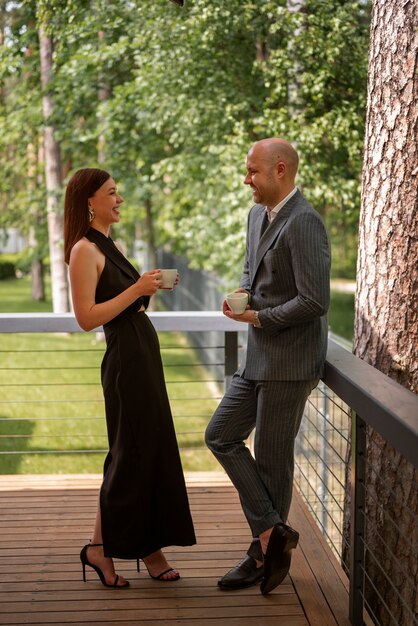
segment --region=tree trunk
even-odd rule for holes
[[[300,62],[294,56],[294,52],[293,37],[289,38],[288,47],[289,57],[293,59],[293,68],[287,84],[288,98],[288,104],[289,116],[291,117],[299,113],[301,108],[300,103],[301,99],[299,94],[300,88],[300,77],[302,73],[302,68]],[[290,13],[299,13],[303,11],[307,0],[287,0],[287,8]],[[294,30],[294,37],[300,37],[302,30],[301,26]]]
[[[34,259],[31,264],[31,294],[32,300],[37,301],[45,301],[44,269],[42,259]]]
[[[418,47],[417,28],[418,24],[416,3],[393,0],[375,0],[372,22],[367,114],[358,264],[355,349],[356,354],[414,392],[418,392],[418,362],[416,358],[416,341],[418,337],[417,284],[416,275],[418,251],[414,244],[418,232],[417,195],[417,141],[416,128],[418,109],[417,51]]]
[[[54,127],[51,121],[51,117],[53,110],[53,103],[51,93],[47,92],[52,73],[52,39],[40,26],[39,33],[41,69],[41,81],[44,92],[43,99],[43,114],[45,123],[44,132],[45,164],[45,171],[47,198],[48,231],[53,309],[54,313],[63,313],[69,311],[68,277],[63,254],[63,216],[60,208],[61,192],[62,188],[60,147],[54,136]]]
[[[31,296],[33,301],[45,301],[44,267],[38,239],[39,229],[39,208],[35,202],[27,208],[30,218],[30,222],[28,243],[32,258],[31,267]],[[28,171],[27,182],[28,190],[32,196],[35,192],[38,182],[38,159],[40,151],[36,144],[36,140],[28,144],[27,151]]]
[[[105,166],[106,160],[106,152],[105,127],[106,119],[103,110],[103,103],[110,99],[111,91],[109,85],[106,80],[104,71],[99,71],[98,99],[99,103],[98,112],[98,128],[99,132],[98,137],[98,143],[97,147],[98,151],[98,163],[103,166]],[[104,31],[99,31],[98,35],[99,43],[99,48],[103,47],[105,43],[105,35]]]
[[[152,205],[151,198],[147,197],[144,202],[145,206],[146,214],[146,229],[147,251],[147,270],[157,269],[157,250],[155,242],[155,233],[154,222],[152,212]],[[149,309],[150,311],[154,310],[155,306],[155,298],[151,298],[149,305]]]
[[[152,205],[151,200],[148,196],[145,201],[146,217],[146,229],[147,233],[148,253],[148,270],[155,269],[157,266],[157,251],[155,241],[155,231],[152,212]]]
[[[292,70],[288,72],[287,89],[287,107],[289,118],[294,118],[301,114],[302,110],[302,100],[300,94],[302,67],[300,62],[295,54],[294,47],[294,39],[301,36],[302,27],[297,27],[293,33],[293,37],[290,37],[287,45],[289,57],[292,59],[293,65]],[[305,8],[306,0],[287,0],[287,10],[291,13],[301,13]],[[303,183],[301,180],[298,185],[302,193],[304,189]],[[298,143],[296,139],[292,143],[297,150]]]
[[[416,135],[418,82],[417,77],[417,4],[408,0],[374,0],[371,27],[371,42],[369,63],[368,110],[366,126],[360,224],[354,353],[413,392],[418,392],[418,366],[416,349],[418,338],[417,266],[418,254],[416,243],[418,221],[416,208],[417,156],[417,139]],[[418,508],[418,494],[414,484],[418,479],[418,472],[375,432],[368,430],[366,514],[367,518],[366,543],[370,550],[366,552],[366,568],[371,581],[366,580],[365,596],[379,624],[412,624],[412,618],[391,588],[370,553],[374,553],[412,612],[417,602],[418,575],[416,558],[407,540],[417,531],[414,516]],[[396,557],[410,577],[410,582],[405,578],[391,553]],[[377,599],[373,584],[393,615],[393,620],[382,601]]]
[[[0,48],[4,47],[4,39],[6,23],[6,15],[7,11],[6,4],[6,0],[0,0]],[[0,105],[4,105],[4,83],[3,79],[0,79]]]

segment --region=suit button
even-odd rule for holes
[[[260,292],[260,296],[263,297],[265,297],[265,293],[264,292]]]
[[[273,268],[272,273],[276,273],[276,269],[275,271]]]

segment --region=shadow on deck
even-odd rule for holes
[[[88,541],[93,526],[100,475],[0,476],[0,624],[56,624],[124,626],[146,624],[158,625],[183,624],[187,626],[227,625],[324,626],[349,625],[347,580],[299,496],[295,493],[289,523],[300,532],[300,544],[293,554],[290,576],[272,593],[263,598],[258,587],[232,592],[221,591],[216,584],[218,578],[243,557],[250,540],[249,532],[235,490],[223,473],[188,473],[186,478],[198,543],[191,548],[174,547],[166,550],[169,561],[181,570],[182,579],[174,583],[164,583],[151,580],[146,572],[137,573],[135,561],[117,561],[117,570],[131,581],[128,589],[117,591],[103,587],[93,571],[88,567],[87,583],[83,583],[79,553],[80,547]]]

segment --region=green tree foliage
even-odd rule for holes
[[[29,271],[32,261],[45,259],[48,253],[46,206],[46,194],[43,175],[43,142],[41,136],[43,120],[41,98],[36,4],[29,2],[22,3],[3,1],[0,5],[1,39],[0,54],[0,149],[2,172],[0,179],[0,226],[5,232],[8,226],[18,226],[22,233],[29,237],[30,245],[21,255],[22,267]]]
[[[97,165],[99,145],[104,146],[106,168],[114,174],[125,198],[123,234],[128,240],[145,220],[145,208],[151,209],[157,245],[169,245],[174,252],[188,256],[192,266],[219,272],[234,284],[240,274],[244,247],[246,217],[252,197],[242,183],[246,153],[253,141],[266,136],[283,136],[296,143],[301,155],[299,185],[327,221],[334,247],[334,271],[342,276],[354,273],[364,119],[368,29],[368,7],[361,0],[305,0],[302,12],[289,11],[284,0],[189,0],[183,9],[168,1],[45,0],[36,3],[28,1],[9,3],[5,36],[0,62],[0,79],[6,86],[5,97],[0,106],[0,153],[10,155],[0,191],[8,205],[13,196],[13,215],[23,216],[28,203],[28,144],[31,134],[38,143],[42,124],[36,30],[40,20],[47,25],[54,38],[54,123],[62,148],[64,176],[79,167]],[[35,190],[38,204],[44,201],[42,180]],[[11,223],[14,217],[2,208],[2,223]],[[98,96],[104,86],[106,98]]]
[[[173,130],[168,139],[178,149],[156,168],[166,179],[165,193],[159,196],[167,240],[173,240],[173,232],[178,246],[199,265],[233,275],[243,252],[244,226],[250,198],[242,183],[245,155],[252,141],[269,135],[286,137],[296,143],[302,156],[299,180],[306,195],[326,218],[334,245],[334,268],[340,273],[354,271],[365,98],[367,23],[360,4],[351,2],[309,0],[301,13],[292,13],[276,2],[245,3],[239,2],[212,2],[205,13],[195,4],[185,21],[186,43],[176,42],[175,65],[154,74],[154,81],[164,82],[165,98],[157,103],[158,119],[166,121],[166,128]],[[170,37],[167,27],[158,31],[162,39]]]

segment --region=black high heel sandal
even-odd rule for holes
[[[149,576],[153,579],[156,580],[163,582],[172,582],[176,581],[180,579],[180,575],[179,573],[177,577],[169,579],[164,579],[163,576],[168,573],[175,570],[171,567],[166,570],[162,572],[157,576],[153,576],[149,571],[145,563]],[[140,568],[139,559],[137,559],[137,572],[140,572]]]
[[[85,569],[86,565],[87,565],[94,569],[98,575],[103,585],[107,587],[124,589],[123,588],[129,587],[129,581],[126,581],[123,585],[118,585],[119,576],[117,573],[115,580],[113,584],[108,584],[102,571],[99,567],[89,562],[87,555],[87,549],[90,547],[102,546],[104,544],[90,544],[85,545],[82,549],[80,553],[80,559],[82,564],[83,574],[83,581],[86,582],[86,578]]]

